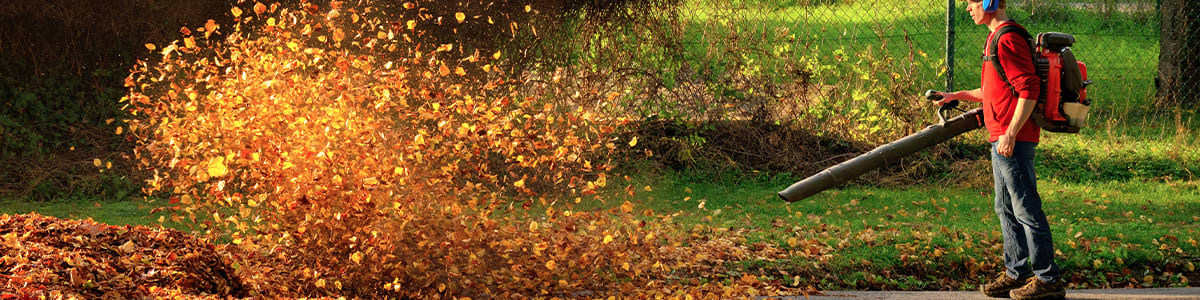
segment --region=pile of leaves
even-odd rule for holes
[[[418,38],[432,29],[503,20],[496,16],[468,14],[475,1],[461,2],[463,11],[436,16],[420,2],[405,2],[396,15],[367,1],[357,3],[302,1],[292,4],[245,3],[230,10],[236,24],[183,28],[184,39],[165,46],[147,45],[157,60],[140,62],[126,81],[129,114],[127,136],[138,143],[133,157],[148,174],[144,192],[165,198],[169,220],[191,225],[202,235],[231,240],[230,253],[251,296],[333,296],[419,298],[457,297],[490,298],[613,295],[641,298],[656,295],[726,298],[778,294],[779,284],[718,273],[723,264],[773,250],[746,248],[734,234],[673,229],[670,217],[626,203],[610,210],[595,210],[606,191],[634,194],[638,188],[613,186],[622,177],[612,174],[614,155],[637,146],[637,137],[623,138],[618,131],[628,120],[567,100],[581,96],[616,98],[618,91],[573,89],[569,78],[531,81],[531,76],[507,73],[503,50],[463,52],[458,44],[427,45]],[[516,36],[530,27],[514,22],[502,25]]]
[[[4,254],[0,259],[0,297],[22,299],[78,297],[87,298],[126,299],[144,296],[209,295],[244,296],[246,291],[229,260],[210,242],[176,230],[135,226],[116,227],[87,220],[68,220],[34,214],[14,215],[0,215],[0,252]]]

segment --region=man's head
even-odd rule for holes
[[[962,0],[967,2],[967,10],[971,16],[974,22],[978,25],[984,24],[990,22],[995,16],[997,12],[1006,8],[1006,0]]]

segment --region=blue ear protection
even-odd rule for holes
[[[994,13],[998,10],[999,0],[983,0],[983,1],[982,5],[985,13]]]

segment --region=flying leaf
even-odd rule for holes
[[[457,12],[455,15],[455,17],[458,22],[458,23],[462,23],[465,21],[466,17],[466,15],[462,12]]]
[[[219,177],[224,176],[227,172],[227,168],[224,162],[224,157],[219,156],[212,159],[209,164],[207,168],[207,172],[210,177]]]
[[[219,28],[219,24],[218,26],[213,19],[209,19],[204,26],[206,34],[211,33],[215,31]]]
[[[267,7],[263,4],[260,2],[256,2],[256,3],[253,8],[254,12],[258,15],[260,15],[266,12]]]
[[[147,49],[152,51],[156,49],[156,45],[152,43],[146,43],[145,46]]]

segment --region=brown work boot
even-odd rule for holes
[[[1019,300],[1052,299],[1064,299],[1066,294],[1065,289],[1061,283],[1061,279],[1051,283],[1045,282],[1034,277],[1027,280],[1025,285],[1017,289],[1010,291],[1009,296],[1014,299]]]
[[[980,287],[980,291],[984,294],[990,297],[1005,298],[1009,297],[1009,293],[1010,291],[1021,287],[1026,284],[1027,279],[1032,278],[1032,276],[1016,279],[1009,277],[1007,273],[1002,271],[998,275],[993,281],[984,284]]]

